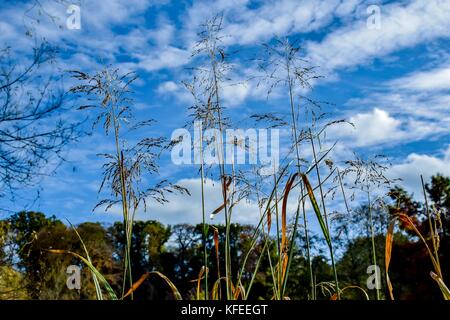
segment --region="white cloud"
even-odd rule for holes
[[[359,21],[342,27],[327,35],[322,42],[308,42],[307,47],[308,55],[315,65],[319,65],[323,69],[331,71],[341,68],[352,67],[371,62],[373,58],[382,57],[398,50],[416,45],[425,41],[429,41],[443,37],[449,37],[450,19],[448,19],[450,11],[450,2],[445,0],[430,0],[426,1],[416,0],[405,6],[401,4],[386,4],[381,7],[381,29],[369,29],[366,25],[366,16],[361,17]]]
[[[420,72],[417,72],[395,80],[388,83],[388,85],[399,89],[403,89],[415,91],[431,91],[446,90],[450,90],[450,67],[443,66],[434,69]]]
[[[136,216],[136,220],[157,220],[165,224],[191,223],[192,224],[201,223],[202,219],[201,192],[200,178],[191,178],[189,179],[181,179],[175,182],[178,185],[185,187],[190,191],[191,195],[183,194],[170,194],[166,197],[169,202],[161,204],[153,200],[148,201],[147,211],[139,210]],[[222,211],[211,220],[211,213],[223,203],[221,186],[220,182],[209,179],[205,179],[204,187],[205,201],[205,217],[207,223],[216,224],[224,224],[224,212]],[[242,200],[232,208],[232,223],[250,224],[257,225],[260,219],[260,210],[255,200]],[[289,222],[293,218],[297,207],[298,190],[294,190],[290,193],[287,207]],[[113,215],[116,221],[122,215],[121,210],[119,206],[113,206],[107,212]],[[310,209],[309,202],[306,202],[307,215],[314,219],[314,214]],[[104,206],[95,211],[96,214],[104,213]],[[317,223],[312,222],[314,226]]]
[[[186,64],[189,60],[191,55],[189,51],[172,46],[168,46],[164,48],[160,48],[149,53],[150,52],[135,54],[135,55],[140,61],[138,64],[138,66],[147,71],[154,71],[166,68],[173,68],[182,66]]]
[[[166,81],[159,85],[157,91],[162,94],[166,94],[171,92],[175,92],[179,90],[180,89],[178,85],[173,81]]]
[[[231,84],[224,86],[222,92],[222,96],[225,102],[228,106],[236,106],[243,103],[250,94],[251,91],[249,87],[251,85],[247,83],[239,83],[235,84]]]
[[[228,44],[239,44],[243,45],[256,44],[271,39],[274,35],[283,36],[296,33],[307,33],[329,25],[335,17],[342,18],[352,13],[363,0],[307,0],[303,1],[293,0],[287,0],[259,2],[254,2],[247,0],[233,0],[203,1],[194,1],[187,13],[183,30],[183,39],[188,42],[194,41],[197,28],[207,18],[218,12],[224,12],[224,34],[228,36],[223,40]]]
[[[175,183],[186,188],[190,191],[191,195],[170,194],[167,198],[169,202],[164,204],[160,204],[150,200],[148,212],[139,212],[137,218],[146,220],[151,219],[157,219],[166,224],[189,223],[200,223],[202,219],[201,192],[201,180],[197,178],[192,179],[181,179]],[[204,184],[205,202],[205,215],[208,223],[212,223],[223,224],[224,216],[223,211],[217,214],[214,219],[210,219],[210,214],[223,203],[222,197],[221,184],[217,181],[206,179]],[[258,222],[259,218],[259,210],[256,202],[250,201],[241,201],[233,210],[232,221],[241,223],[254,224]]]
[[[348,125],[336,127],[331,127],[328,132],[329,135],[338,138],[348,139],[350,143],[358,147],[390,142],[391,143],[405,137],[405,132],[402,131],[401,126],[401,121],[394,118],[387,112],[378,108],[374,108],[371,112],[365,113],[360,113],[347,119],[354,124],[354,128]]]
[[[422,174],[425,182],[429,181],[430,177],[438,173],[442,174],[446,176],[450,176],[450,145],[442,152],[441,156],[435,156],[424,154],[413,153],[409,154],[403,162],[396,164],[388,171],[391,178],[401,178],[403,181],[399,183],[406,188],[409,192],[413,192],[417,198],[421,200],[423,199],[422,192],[422,187],[420,177]]]
[[[429,138],[435,138],[450,132],[450,115],[448,111],[450,106],[450,68],[446,64],[427,71],[414,72],[374,87],[371,92],[362,98],[353,98],[346,102],[346,106],[358,110],[376,107],[391,115],[395,115],[395,119],[382,118],[380,112],[378,117],[381,122],[376,130],[383,131],[385,136],[390,135],[393,140],[403,139],[407,142]],[[363,122],[361,135],[369,134],[372,128]],[[361,121],[365,118],[357,117],[351,120]]]

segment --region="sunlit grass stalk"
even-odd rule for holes
[[[224,155],[223,134],[224,132],[222,122],[222,114],[221,110],[222,108],[220,94],[220,88],[218,76],[218,62],[216,57],[219,52],[218,44],[217,33],[215,29],[220,30],[221,26],[221,17],[220,20],[216,26],[217,22],[213,20],[207,24],[208,31],[207,36],[208,37],[207,41],[209,45],[208,49],[208,53],[211,66],[212,84],[212,90],[211,95],[215,102],[216,115],[217,115],[216,123],[219,131],[219,140],[215,136],[216,151],[219,151],[219,159],[220,178],[222,185],[225,186],[226,177],[224,161]],[[224,212],[225,226],[225,270],[227,297],[228,300],[232,299],[232,291],[230,286],[232,273],[231,268],[230,237],[230,221],[227,195],[227,191],[225,187],[223,187]]]
[[[287,284],[288,277],[291,264],[295,247],[295,244],[296,230],[298,226],[298,222],[300,214],[300,200],[301,202],[300,198],[298,203],[296,212],[294,225],[290,242],[290,245],[288,253],[288,260],[285,277],[284,275],[283,280],[281,291],[281,299],[283,299]]]
[[[321,198],[323,213],[325,224],[330,240],[328,244],[329,248],[333,271],[335,284],[336,288],[337,298],[340,299],[340,292],[338,278],[333,249],[330,233],[330,229],[329,227],[327,214],[323,190],[319,167],[317,163],[317,156],[315,148],[314,139],[311,130],[309,130],[309,133],[311,141],[311,145],[313,153],[314,160],[316,164],[316,171]]]
[[[246,290],[245,296],[245,300],[247,300],[249,296],[251,289],[257,274],[257,270],[259,269],[259,266],[263,256],[265,255],[261,254],[257,261],[255,268],[255,270],[252,275],[252,277]],[[263,252],[265,251],[267,247],[269,242],[267,241],[266,240],[262,251]]]
[[[260,218],[251,237],[252,241],[250,248],[245,255],[243,262],[240,267],[237,279],[238,279],[238,283],[242,283],[242,276],[244,272],[246,265],[248,259],[256,244],[261,231],[261,226],[269,210],[276,210],[273,205],[271,205],[273,198],[274,200],[276,188],[272,188],[272,189],[267,201],[267,204],[263,212],[263,214]],[[275,185],[278,185],[286,173],[291,164],[291,162],[284,166],[280,173],[278,179],[277,177]],[[305,173],[306,174],[310,173],[315,168],[318,163],[314,163]],[[279,199],[278,197],[274,205],[278,205],[279,201],[281,201],[285,196],[281,196]],[[328,180],[334,172],[334,170],[322,181],[324,182]],[[318,190],[319,186],[315,186],[314,188],[311,187],[312,191]],[[303,201],[308,195],[306,194],[301,197]],[[296,182],[292,188],[294,188],[301,182]],[[319,160],[319,163],[324,157],[323,155]],[[247,288],[247,295],[249,294],[249,290]]]
[[[200,160],[201,182],[201,198],[202,210],[203,244],[203,249],[205,272],[204,280],[205,290],[205,300],[207,300],[209,296],[208,279],[208,261],[207,246],[208,226],[206,225],[205,208],[204,180],[204,170],[203,147],[203,130],[204,129],[200,128],[200,139],[199,143],[200,155]]]
[[[375,235],[374,226],[372,210],[372,205],[371,201],[370,192],[371,191],[367,190],[368,203],[369,209],[368,207],[369,213],[369,221],[371,229],[371,233],[372,253],[372,262],[375,267],[376,279],[379,279],[379,275],[377,274],[378,270],[377,258],[376,256]],[[376,290],[377,300],[380,300],[380,290],[377,285]]]
[[[252,235],[251,238],[252,239],[250,248],[245,255],[244,259],[240,268],[237,279],[238,283],[241,284],[242,282],[242,276],[246,267],[247,261],[257,242],[260,232],[261,228],[263,228],[263,223],[266,216],[270,210],[271,206],[271,203],[277,189],[276,188],[289,166],[290,165],[286,165],[281,171],[279,176],[276,180],[274,188],[272,188],[271,192],[267,200],[266,206]],[[251,286],[252,281],[246,291],[246,295],[248,296],[250,292]],[[258,263],[253,273],[255,274],[259,266]],[[262,255],[260,255],[260,260]]]
[[[120,147],[119,140],[119,125],[117,121],[117,116],[115,110],[114,104],[112,104],[111,113],[113,121],[114,133],[115,139],[115,143],[117,158],[120,176],[122,207],[126,241],[126,247],[124,251],[124,272],[122,292],[122,296],[126,295],[125,294],[126,286],[126,282],[127,276],[130,287],[131,287],[133,283],[132,276],[131,253],[131,245],[132,225],[133,221],[130,221],[128,208],[127,195],[124,167],[124,157]],[[133,299],[133,293],[131,293],[131,299]]]
[[[260,227],[262,228],[265,241],[264,247],[267,248],[267,254],[269,265],[273,283],[274,295],[279,301],[282,298],[279,294],[281,285],[278,285],[281,279],[280,275],[281,267],[281,255],[280,248],[277,244],[278,252],[278,262],[277,266],[278,266],[277,270],[275,273],[270,252],[272,246],[270,245],[272,241],[270,237],[271,223],[271,214],[270,207],[267,213],[267,234],[264,230],[264,224]],[[256,191],[258,204],[262,202],[261,201],[258,188]],[[277,198],[277,188],[276,177],[275,180],[275,201]],[[264,215],[261,211],[261,207],[259,206],[260,213],[260,217]],[[280,232],[279,231],[278,221],[277,222],[277,232]],[[263,249],[261,256],[265,255]],[[277,233],[277,240],[279,238],[279,234]],[[278,212],[278,207],[279,206],[275,205],[277,209]],[[278,219],[278,213],[276,218]],[[274,243],[278,244],[278,241]]]
[[[335,168],[337,169],[337,173],[340,186],[344,202],[346,208],[347,214],[350,214],[350,210],[347,199],[343,183],[341,175],[339,168]]]
[[[85,252],[87,261],[91,264],[92,264],[92,260],[91,259],[87,248],[82,238],[76,228],[72,224],[69,220],[67,220],[71,227],[73,229],[81,243],[84,251]],[[95,272],[91,270],[92,275],[95,288],[96,292],[97,300],[103,300],[103,296],[101,288],[97,277]]]
[[[274,174],[274,179],[275,199],[275,203],[276,223],[276,243],[278,251],[278,266],[282,266],[281,265],[281,256],[280,235],[279,219],[278,198],[278,183],[276,178],[276,174]],[[281,268],[279,267],[277,269],[277,279],[281,279]],[[276,285],[275,281],[274,283],[274,287]]]
[[[425,207],[429,223],[430,232],[432,241],[434,255],[437,262],[439,269],[440,265],[438,251],[438,246],[436,242],[436,235],[434,231],[436,229],[433,227],[431,214],[429,208],[428,202],[428,198],[426,192],[423,176],[421,174],[421,182],[424,198],[425,203]]]
[[[298,143],[299,145],[295,112],[295,108],[293,92],[293,80],[291,76],[290,54],[286,51],[286,66],[288,81],[289,100],[291,112],[292,124],[294,143],[296,153],[297,167],[297,173],[300,178],[301,173],[300,164],[300,153]],[[310,278],[312,284],[312,266],[310,254],[310,246],[308,233],[307,228],[308,223],[306,215],[303,210],[303,220],[305,228],[305,236],[307,249],[307,253],[308,267]],[[295,241],[296,230],[299,216],[299,210],[297,210],[295,218],[295,223],[292,240]],[[292,256],[293,247],[294,247],[293,241],[291,244],[289,256]],[[288,268],[286,277],[286,281],[288,275],[290,264],[290,259],[288,262]],[[303,197],[303,188],[301,185],[301,193]],[[282,293],[284,293],[284,288],[286,284],[284,282]],[[291,47],[287,46],[284,50],[288,50]],[[302,197],[302,203],[304,200]],[[304,208],[304,202],[302,206]],[[300,181],[300,185],[302,184]]]
[[[302,211],[304,224],[305,232],[306,250],[308,267],[310,284],[311,288],[311,297],[310,295],[311,300],[315,300],[314,289],[313,274],[311,256],[309,242],[310,244],[309,236],[308,223],[306,215],[305,203],[304,192],[304,188],[302,183],[300,184],[301,190]]]
[[[119,143],[120,135],[119,130],[118,115],[116,111],[116,100],[115,97],[111,104],[111,108],[109,110],[110,116],[113,122],[114,136],[117,161],[117,166],[119,169],[121,189],[120,190],[122,206],[122,210],[125,232],[126,246],[124,250],[124,273],[122,291],[122,297],[125,293],[127,276],[130,287],[133,283],[132,278],[132,270],[130,252],[131,254],[131,244],[132,220],[130,224],[130,221],[128,207],[125,172],[124,165],[124,158],[123,153],[120,147],[120,141]],[[108,70],[106,70],[107,81],[111,83],[111,76]],[[110,97],[114,97],[114,93],[109,93]],[[131,294],[131,299],[133,299],[133,294]]]

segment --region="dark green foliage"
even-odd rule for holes
[[[18,212],[0,223],[0,269],[2,278],[0,292],[0,298],[63,299],[95,299],[96,295],[91,273],[82,263],[71,256],[48,253],[48,249],[69,250],[85,256],[80,240],[71,227],[53,217],[46,217],[42,212]],[[156,221],[136,221],[133,226],[131,260],[134,282],[147,272],[158,271],[166,275],[176,286],[187,300],[196,296],[196,280],[203,265],[203,225],[180,224],[168,227]],[[350,286],[358,286],[367,291],[372,300],[377,296],[374,290],[367,290],[367,267],[372,264],[370,229],[367,224],[367,206],[363,205],[346,215],[339,216],[333,220],[335,236],[332,240],[339,245],[337,266],[341,289]],[[400,224],[400,228],[396,231],[390,270],[390,276],[397,299],[441,299],[441,293],[428,274],[432,267],[427,253],[417,237],[404,225]],[[123,254],[126,242],[123,223],[118,222],[110,226],[87,222],[76,226],[77,230],[84,242],[94,265],[106,278],[117,292],[122,291],[123,275]],[[425,236],[429,238],[429,223],[425,204],[416,201],[399,186],[389,191],[390,201],[383,207],[373,208],[377,262],[381,270],[382,288],[381,292],[382,298],[387,298],[384,267],[385,234],[387,225],[392,216],[399,213],[407,213]],[[277,254],[276,239],[270,237],[268,249],[263,252],[264,238],[260,236],[249,256],[241,280],[246,287],[253,275],[258,258],[262,256],[249,299],[270,299],[274,296],[272,275],[268,257],[276,264]],[[445,281],[449,276],[449,242],[450,179],[437,175],[426,186],[429,205],[439,210],[442,223],[440,238],[440,257]],[[286,293],[290,299],[310,299],[311,293],[303,230],[299,228]],[[225,226],[207,226],[206,245],[208,255],[209,283],[210,292],[219,275],[224,276],[225,272],[224,246],[225,240]],[[330,295],[324,287],[333,282],[333,272],[320,237],[312,233],[310,237],[313,255],[312,266],[316,288],[316,299],[330,299]],[[246,253],[250,250],[255,229],[249,225],[230,224],[231,269],[235,284]],[[163,280],[151,276],[134,292],[134,299],[172,299],[173,295]],[[66,285],[66,269],[71,264],[80,265],[82,272],[81,290],[69,290]],[[349,289],[342,294],[342,299],[366,299],[361,290]],[[219,258],[217,262],[213,228],[217,228],[219,240]],[[223,282],[222,293],[226,292]]]

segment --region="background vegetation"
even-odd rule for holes
[[[5,299],[96,299],[96,294],[90,271],[84,264],[68,255],[49,254],[48,249],[58,249],[69,250],[83,254],[80,241],[73,229],[55,218],[46,216],[42,213],[29,211],[15,214],[5,220],[0,221],[0,262],[0,298]],[[131,255],[131,263],[133,267],[133,277],[137,279],[147,272],[156,270],[162,272],[171,280],[186,299],[196,299],[198,271],[203,267],[203,226],[185,224],[166,226],[156,221],[135,221],[133,229]],[[440,299],[442,294],[429,275],[432,265],[423,246],[417,236],[405,224],[396,231],[390,272],[390,276],[397,299]],[[365,289],[371,299],[376,299],[376,292],[367,289],[367,266],[371,264],[371,240],[364,217],[368,206],[362,206],[350,216],[336,222],[336,231],[343,230],[337,239],[337,268],[341,287],[358,286]],[[76,227],[88,250],[93,263],[117,291],[121,289],[123,274],[123,251],[126,244],[123,225],[119,222],[108,226],[97,223],[85,222]],[[385,210],[375,210],[374,219],[381,223],[375,235],[378,264],[384,266],[385,232],[389,219],[397,210],[402,210],[415,221],[423,234],[428,235],[428,223],[423,203],[416,202],[400,188],[391,189],[391,201]],[[307,262],[304,237],[298,235],[286,295],[291,299],[310,299]],[[313,269],[317,290],[317,299],[331,299],[326,283],[333,281],[333,272],[328,258],[323,254],[324,244],[317,235],[312,235]],[[234,270],[242,263],[243,255],[249,249],[255,226],[232,224],[230,230],[231,263]],[[450,178],[435,176],[426,188],[432,204],[443,212],[446,218],[450,209]],[[269,262],[266,256],[261,262],[254,281],[251,299],[271,299],[273,295],[273,285]],[[146,280],[134,293],[134,299],[173,299],[172,291],[162,279],[155,277]],[[445,278],[450,267],[449,244],[450,220],[442,218],[441,248],[440,261]],[[79,265],[82,270],[82,281],[81,290],[69,290],[66,285],[66,267],[71,264]],[[256,246],[248,263],[248,272],[243,276],[249,279],[265,244],[261,240]],[[214,232],[210,227],[207,238],[207,252],[211,257],[215,257]],[[342,296],[346,299],[367,299],[361,290],[347,290]],[[217,275],[217,262],[212,258],[209,264],[210,275]],[[384,279],[381,292],[383,298],[389,298]],[[219,261],[221,274],[225,274],[223,254]],[[223,239],[225,226],[218,226],[219,233]],[[224,240],[220,239],[219,252],[223,252]],[[276,252],[271,250],[272,259],[275,260]],[[277,240],[271,237],[272,243]]]

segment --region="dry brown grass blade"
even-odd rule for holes
[[[218,262],[219,260],[219,233],[217,228],[213,227],[214,229],[214,233],[213,237],[214,241],[216,256]]]
[[[228,192],[229,188],[230,184],[231,186],[232,179],[229,175],[229,177],[227,177],[226,176],[222,178],[222,190],[224,202],[224,207],[227,202],[228,202],[227,197]]]
[[[148,273],[143,274],[139,279],[139,280],[135,282],[123,297],[124,298],[128,297],[130,295],[141,286],[143,282],[149,277],[150,273],[146,272]]]
[[[432,262],[434,268],[437,274],[442,278],[442,275],[438,261],[435,258],[427,242],[421,233],[417,228],[415,224],[408,215],[401,213],[402,214],[398,214],[397,218],[399,219],[405,224],[409,225],[411,228],[417,235],[425,246],[428,252],[428,254]]]
[[[222,205],[215,209],[211,214],[211,216],[213,216],[217,214],[222,211],[225,207],[225,204],[222,204]]]
[[[230,185],[232,181],[232,179],[231,177],[227,177],[222,179],[222,190],[224,202],[212,212],[210,216],[212,218],[217,214],[224,210],[227,204],[229,204],[229,201],[227,197],[227,193]]]
[[[233,296],[235,301],[236,300],[237,300],[241,292],[241,288],[238,286],[236,290],[235,289]]]
[[[160,272],[156,271],[151,271],[153,272],[148,272],[142,275],[140,279],[132,285],[132,286],[128,291],[123,297],[124,298],[125,298],[133,293],[141,284],[151,275],[156,275],[163,279],[168,285],[170,288],[176,300],[182,300],[182,297],[178,290],[171,280],[166,276]]]
[[[57,254],[65,254],[69,253],[69,252],[65,250],[55,249],[49,249],[45,251],[48,251],[46,252]]]
[[[298,174],[296,173],[290,177],[287,182],[285,187],[282,205],[282,231],[281,252],[285,252],[287,247],[287,226],[286,228],[287,222],[287,207],[288,197],[290,192],[292,188],[293,183],[295,179]]]
[[[392,283],[391,282],[389,278],[389,274],[388,272],[391,259],[392,251],[393,239],[393,235],[395,224],[395,220],[394,220],[389,224],[388,231],[386,236],[385,253],[385,260],[386,278],[386,282],[387,284],[390,297],[391,300],[394,300]]]
[[[285,187],[282,205],[281,220],[281,244],[279,253],[281,257],[281,277],[282,278],[278,279],[280,289],[283,284],[285,279],[289,260],[288,251],[287,225],[287,205],[289,194],[293,186],[294,181],[298,174],[299,173],[294,173],[288,180]]]
[[[176,287],[169,278],[160,272],[156,271],[152,271],[154,272],[150,272],[150,274],[153,274],[157,275],[163,279],[168,284],[171,289],[174,296],[176,300],[182,300],[182,296],[181,295]]]
[[[212,293],[212,299],[215,300],[219,300],[220,296],[220,286],[221,280],[225,279],[225,277],[219,277],[215,282],[213,286]]]
[[[214,231],[213,237],[215,249],[216,257],[217,272],[217,276],[219,280],[221,279],[220,270],[219,248],[219,232],[217,228],[215,227],[213,227]],[[217,292],[216,293],[218,297],[221,296],[221,290],[219,285],[216,289]],[[214,298],[214,292],[213,293],[213,300]],[[214,290],[214,286],[213,289]]]
[[[236,288],[231,280],[228,280],[225,276],[226,281],[229,281],[229,284],[231,288],[232,297],[234,297],[236,294],[237,289]]]
[[[281,280],[280,286],[282,282],[283,283],[284,280],[286,275],[286,272],[288,264],[288,255],[286,254],[285,253],[283,257],[282,268],[282,276],[280,280]]]
[[[426,248],[429,256],[432,262],[434,268],[439,278],[442,280],[442,275],[439,263],[435,258],[427,242],[421,233],[417,228],[415,224],[411,218],[407,215],[403,213],[398,213],[392,221],[389,226],[388,233],[386,237],[386,253],[385,257],[386,269],[386,277],[391,299],[393,300],[392,287],[388,274],[388,269],[392,252],[393,235],[393,231],[396,221],[398,220],[410,230],[414,231]],[[446,297],[444,290],[443,292],[444,297]],[[442,290],[441,286],[438,287]]]
[[[241,295],[242,300],[245,300],[245,289],[240,283],[234,293],[234,299],[237,300]]]
[[[270,208],[268,208],[267,219],[267,225],[268,233],[270,233],[272,218],[271,220],[272,216],[271,218],[271,212]]]
[[[200,293],[201,285],[201,281],[204,277],[204,275],[207,276],[208,269],[203,266],[200,271],[199,274],[197,281],[197,300],[200,300]],[[205,298],[206,300],[206,297]]]

